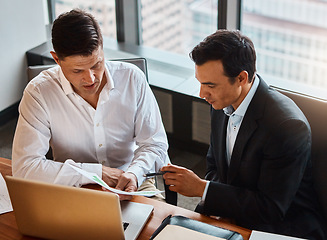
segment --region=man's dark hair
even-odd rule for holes
[[[190,58],[194,61],[196,65],[201,65],[209,61],[214,60],[221,60],[224,70],[226,76],[229,77],[231,83],[234,83],[236,77],[244,70],[248,72],[249,82],[253,80],[256,69],[256,55],[254,46],[252,41],[247,37],[241,34],[240,31],[218,30],[216,32],[206,38],[196,46],[194,48],[190,53]]]
[[[58,58],[63,59],[68,56],[78,55],[85,56],[90,56],[94,50],[98,49],[99,46],[103,47],[103,40],[101,32],[99,25],[95,19],[92,15],[83,11],[79,9],[74,9],[69,12],[61,14],[58,18],[54,21],[52,29],[52,42],[54,50],[57,54]]]

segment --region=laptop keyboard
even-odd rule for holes
[[[124,232],[126,230],[129,224],[130,223],[124,222],[123,221],[123,226]]]

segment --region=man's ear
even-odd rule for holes
[[[50,53],[57,64],[60,65],[58,56],[57,55],[54,51],[50,51]]]
[[[238,75],[238,76],[237,78],[240,84],[243,85],[247,83],[248,83],[248,72],[244,70]]]

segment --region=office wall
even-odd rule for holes
[[[0,74],[0,112],[18,102],[22,96],[22,92],[26,84],[27,79],[26,68],[27,67],[25,53],[29,49],[34,47],[46,40],[46,31],[45,24],[47,24],[45,14],[47,14],[45,0],[9,0],[0,0]]]

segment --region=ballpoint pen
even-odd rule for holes
[[[160,230],[161,232],[164,227],[165,229],[165,226],[169,224],[170,220],[170,219],[172,216],[173,215],[168,215],[162,222],[161,224],[155,231],[149,239],[150,240],[152,240],[159,234]]]
[[[142,175],[145,177],[150,177],[162,175],[168,172],[169,171],[158,171],[160,172],[149,173]]]

